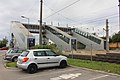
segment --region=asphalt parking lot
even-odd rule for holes
[[[5,61],[3,60],[1,55],[5,53],[0,51],[0,80],[120,80],[120,75],[111,74],[102,72],[94,71],[81,68],[69,67],[63,69],[57,68],[41,69],[36,73],[34,74],[29,74],[19,69],[16,68],[12,69],[14,68],[10,69],[12,68],[6,68],[4,67],[4,63]]]

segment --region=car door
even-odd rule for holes
[[[48,61],[48,66],[51,66],[49,67],[54,66],[59,66],[60,57],[58,55],[51,51],[46,51],[47,56],[48,58],[47,57]]]
[[[43,68],[48,66],[47,63],[48,59],[46,55],[46,52],[44,51],[35,51],[33,52],[34,56],[34,60],[37,64],[39,68]]]

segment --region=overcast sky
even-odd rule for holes
[[[118,24],[118,0],[79,0],[81,1],[76,0],[42,0],[44,1],[43,8],[43,22],[47,22],[47,24],[50,24],[52,21],[54,25],[57,25],[59,21],[60,26],[66,26],[67,23],[70,26],[74,26],[86,31],[91,32],[95,32],[99,35],[101,36],[105,35],[105,31],[104,33],[103,28],[105,28],[105,19],[109,19],[110,33],[110,35],[115,34],[113,33],[118,32],[119,29]],[[26,19],[22,19],[21,16],[23,15],[30,18],[30,23],[34,23],[38,24],[39,14],[39,5],[40,0],[0,0],[0,39],[4,38],[3,37],[7,36],[7,38],[10,38],[10,34],[9,36],[10,31],[11,21],[19,21],[27,23],[27,21]],[[70,7],[69,4],[76,3],[72,5]],[[65,8],[66,6],[69,6],[69,7]],[[54,14],[55,12],[59,12],[55,14]],[[77,1],[79,2],[75,2],[77,3],[74,2]],[[61,10],[60,11],[60,12],[57,11]],[[55,15],[52,15],[53,14]]]

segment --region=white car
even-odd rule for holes
[[[42,68],[50,67],[61,66],[59,67],[63,68],[67,67],[67,57],[59,55],[58,55],[50,50],[51,49],[34,49],[32,50],[25,51],[18,57],[17,66],[17,67],[22,69],[23,70],[27,70],[28,73],[33,73],[37,72],[37,69]]]

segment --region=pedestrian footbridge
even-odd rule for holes
[[[104,50],[104,43],[105,41],[103,39],[96,36],[87,32],[81,30],[77,28],[73,28],[67,27],[68,28],[63,27],[59,27],[50,25],[43,25],[43,27],[42,34],[43,38],[42,40],[43,44],[47,44],[48,39],[49,39],[55,43],[59,49],[63,50],[67,50],[69,51],[73,49],[75,50],[78,49],[84,49],[88,50],[92,49],[97,50]],[[28,25],[29,24],[24,24],[19,22],[13,21],[12,24],[11,28],[12,28],[11,32],[14,36],[16,41],[18,42],[19,46],[27,46],[27,44],[30,44],[28,39],[33,39],[32,41],[34,44],[34,39],[35,39],[33,35],[30,33],[39,33],[39,25],[30,24]]]

